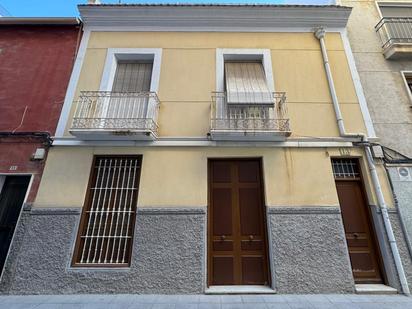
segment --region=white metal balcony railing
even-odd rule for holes
[[[227,103],[227,96],[225,92],[214,92],[212,95],[211,120],[211,131],[227,131],[256,132],[277,132],[281,134],[290,135],[289,119],[287,117],[286,96],[284,92],[280,92],[272,93],[273,104],[265,104],[249,103],[235,104]],[[257,102],[251,99],[250,102]]]
[[[382,48],[385,49],[389,48],[392,45],[398,43],[403,44],[412,43],[412,18],[404,17],[385,17],[380,20],[380,22],[374,27],[379,36],[382,43]]]
[[[159,106],[159,101],[156,92],[117,92],[95,91],[83,91],[80,95],[74,115],[71,129],[72,133],[82,131],[104,131],[116,132],[119,134],[124,134],[138,132],[157,135],[158,126],[157,123],[157,118]]]

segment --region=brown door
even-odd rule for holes
[[[209,285],[269,285],[268,270],[264,204],[259,160],[212,160],[209,165],[209,187],[210,199],[209,218],[208,263]]]
[[[369,212],[364,193],[359,173],[350,179],[339,179],[335,174],[336,180],[336,184],[341,210],[345,232],[352,268],[354,278],[356,283],[383,283],[383,278],[380,266],[380,261],[379,250],[375,240],[374,233]]]

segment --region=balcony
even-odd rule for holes
[[[211,126],[210,135],[213,140],[240,141],[284,141],[291,133],[287,116],[286,99],[285,93],[271,93],[271,103],[267,104],[247,103],[235,104],[227,102],[227,94],[224,92],[214,92],[212,95],[211,118]],[[250,99],[251,103],[257,100]]]
[[[375,27],[375,29],[378,34],[380,38],[382,43],[383,53],[386,59],[396,59],[408,57],[412,57],[412,18],[402,17],[384,17]]]
[[[81,92],[74,115],[70,133],[75,136],[82,139],[89,140],[113,139],[113,136],[120,140],[153,140],[157,138],[158,127],[157,122],[158,109],[160,104],[156,93],[152,92],[116,92],[94,91]]]

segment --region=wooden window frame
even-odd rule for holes
[[[143,157],[142,155],[94,155],[92,161],[86,193],[82,209],[81,216],[75,241],[71,264],[71,267],[76,268],[126,268],[130,267],[133,253],[133,247],[134,233],[137,211],[138,194],[139,194],[141,172]],[[130,158],[138,160],[139,171],[136,176],[136,198],[133,204],[135,210],[130,219],[131,221],[131,240],[129,245],[130,247],[129,253],[127,257],[127,262],[122,264],[118,263],[90,263],[86,264],[78,262],[80,258],[81,241],[81,237],[85,228],[87,228],[87,221],[88,217],[86,212],[90,209],[91,188],[95,183],[96,178],[95,167],[97,160],[103,158],[112,158],[125,159]]]

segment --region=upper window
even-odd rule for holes
[[[110,266],[121,267],[130,266],[133,238],[133,234],[136,211],[141,162],[141,156],[97,156],[94,161],[91,175],[78,233],[73,260],[73,266],[94,267],[106,267]]]
[[[118,61],[112,89],[113,92],[146,92],[150,91],[150,86],[153,66],[152,62],[126,61]]]

